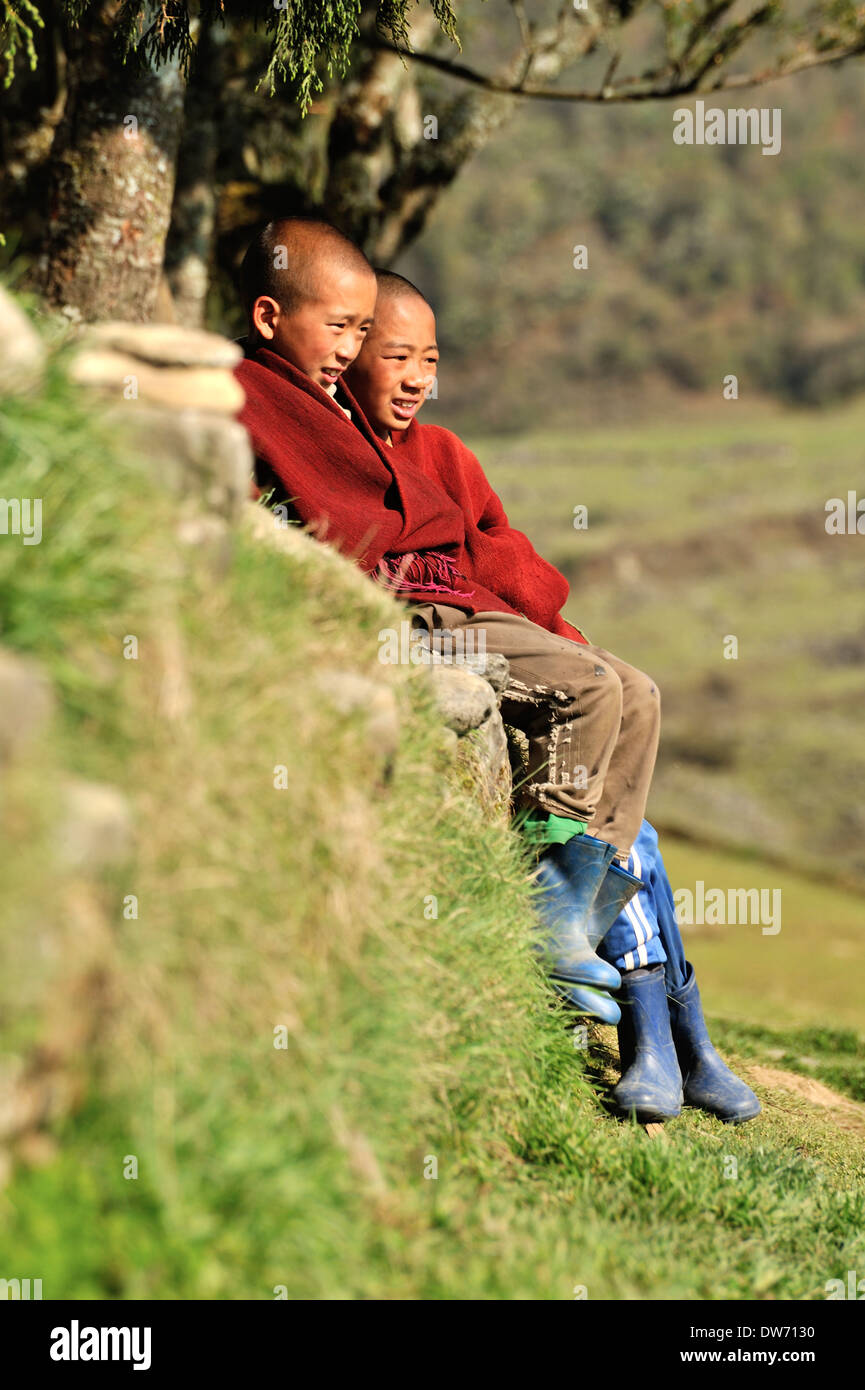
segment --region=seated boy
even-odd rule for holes
[[[428,302],[412,284],[391,272],[379,272],[375,321],[354,364],[347,371],[347,380],[370,425],[384,444],[392,448],[400,464],[407,459],[458,503],[466,521],[466,551],[471,559],[471,575],[537,624],[564,639],[584,643],[584,638],[558,614],[569,590],[565,579],[537,555],[527,538],[513,528],[474,455],[450,431],[415,422],[437,370],[435,320]],[[592,830],[602,839],[613,825],[612,842],[628,846],[627,870],[645,883],[623,908],[603,940],[602,954],[622,972],[623,1017],[619,1031],[624,1075],[614,1094],[620,1108],[644,1118],[667,1118],[679,1112],[684,1078],[684,1100],[738,1122],[755,1116],[761,1107],[752,1092],[729,1071],[708,1040],[692,966],[686,962],[673,907],[673,898],[653,828],[645,820],[629,840],[631,826],[622,814],[596,824]],[[482,623],[487,637],[515,663],[518,679],[505,693],[502,709],[506,721],[532,728],[541,742],[547,735],[551,716],[542,730],[520,718],[539,687],[535,679],[540,643],[527,652],[524,638],[514,641],[517,623],[488,614],[473,616],[435,601],[417,610],[425,622],[457,629]],[[590,996],[576,998],[571,1000],[600,1015]]]

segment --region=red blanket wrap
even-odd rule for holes
[[[557,614],[569,591],[566,580],[536,554],[525,536],[512,529],[476,458],[448,430],[413,424],[392,448],[378,440],[351,394],[341,385],[340,392],[352,414],[351,421],[323,389],[271,350],[258,349],[234,369],[247,397],[239,418],[248,430],[256,457],[257,490],[274,490],[274,501],[282,501],[318,538],[335,546],[406,602],[441,602],[471,613],[483,611],[518,612],[564,636],[586,640]]]
[[[430,479],[438,483],[462,511],[465,528],[463,573],[497,595],[515,610],[551,632],[584,643],[588,640],[559,614],[569,594],[569,583],[557,569],[538,555],[528,538],[510,525],[500,499],[492,489],[476,456],[451,432],[436,425],[420,425],[414,420],[406,431],[394,436],[394,449],[400,462],[407,457]]]

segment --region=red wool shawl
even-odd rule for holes
[[[394,436],[394,449],[400,464],[407,458],[430,480],[437,483],[461,509],[465,528],[463,572],[527,618],[554,633],[584,643],[588,640],[559,614],[569,594],[569,583],[557,569],[538,555],[528,538],[510,525],[500,499],[492,489],[476,456],[451,432],[436,425],[420,425],[414,420],[406,431]]]
[[[264,489],[275,486],[278,500],[284,497],[297,517],[320,539],[329,542],[409,602],[440,601],[471,613],[488,610],[516,611],[471,575],[465,546],[466,522],[458,501],[413,463],[407,451],[404,455],[378,441],[357,403],[343,385],[340,389],[352,414],[351,422],[325,390],[269,349],[258,349],[234,369],[247,398],[239,417],[248,430],[257,460],[257,480]]]

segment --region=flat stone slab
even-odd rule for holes
[[[100,391],[130,410],[135,410],[138,400],[179,411],[191,409],[234,417],[243,406],[245,395],[237,379],[222,366],[154,366],[127,353],[108,349],[83,347],[70,365],[70,377],[74,382]]]
[[[460,736],[464,735],[483,724],[497,708],[495,694],[491,686],[485,679],[462,667],[448,664],[434,664],[429,667],[429,678],[442,722]]]
[[[203,330],[163,324],[139,324],[117,321],[90,327],[82,338],[82,344],[124,353],[157,366],[206,367],[231,370],[242,358],[243,352],[240,346],[218,334]]]

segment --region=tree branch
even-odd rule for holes
[[[604,87],[600,90],[555,88],[501,80],[436,55],[399,49],[384,40],[377,40],[380,46],[415,62],[494,94],[544,100],[579,102],[615,102],[669,99],[694,93],[707,68],[714,64],[714,57],[695,74],[691,74],[667,87],[654,87],[644,91],[627,90],[643,81],[660,77],[659,73],[624,79],[615,87]],[[836,49],[802,54],[773,66],[744,74],[731,75],[707,86],[706,91],[732,90],[767,84],[808,69],[836,64],[865,53],[865,31],[854,40]]]
[[[724,30],[715,46],[692,75],[698,84],[711,67],[729,60],[741,47],[753,32],[769,21],[774,11],[772,0],[761,8],[755,11],[738,23],[729,26]]]
[[[398,154],[389,172],[377,177],[365,245],[385,265],[420,234],[433,207],[458,173],[508,119],[521,98],[575,102],[629,102],[683,98],[697,91],[715,91],[761,85],[807,68],[837,63],[865,52],[865,24],[846,43],[836,37],[831,48],[775,54],[760,70],[724,77],[723,64],[763,20],[771,5],[761,0],[739,24],[719,23],[730,8],[729,0],[714,0],[700,18],[699,41],[689,49],[685,72],[677,72],[673,56],[654,69],[647,66],[641,74],[618,77],[617,44],[611,45],[608,19],[614,7],[597,4],[578,12],[562,1],[552,22],[538,31],[524,19],[517,49],[498,71],[486,74],[457,59],[396,43],[377,34],[369,41],[392,62],[400,61],[416,71],[427,68],[458,80],[464,87],[445,107],[438,101],[438,136],[418,141]],[[602,48],[608,48],[601,88],[571,90],[552,86],[569,68]],[[622,2],[615,10],[624,23],[635,10]],[[527,51],[532,53],[530,69],[526,65]],[[513,5],[518,21],[522,6]]]
[[[673,66],[675,71],[680,72],[690,58],[701,39],[707,35],[717,20],[723,16],[734,4],[736,0],[716,0],[698,20],[694,22],[687,36],[687,40],[682,50],[674,62]]]
[[[532,26],[526,15],[523,0],[509,0],[519,28],[521,42],[523,47],[523,57],[522,70],[518,80],[521,84],[526,80],[530,72],[535,52],[532,39]]]

